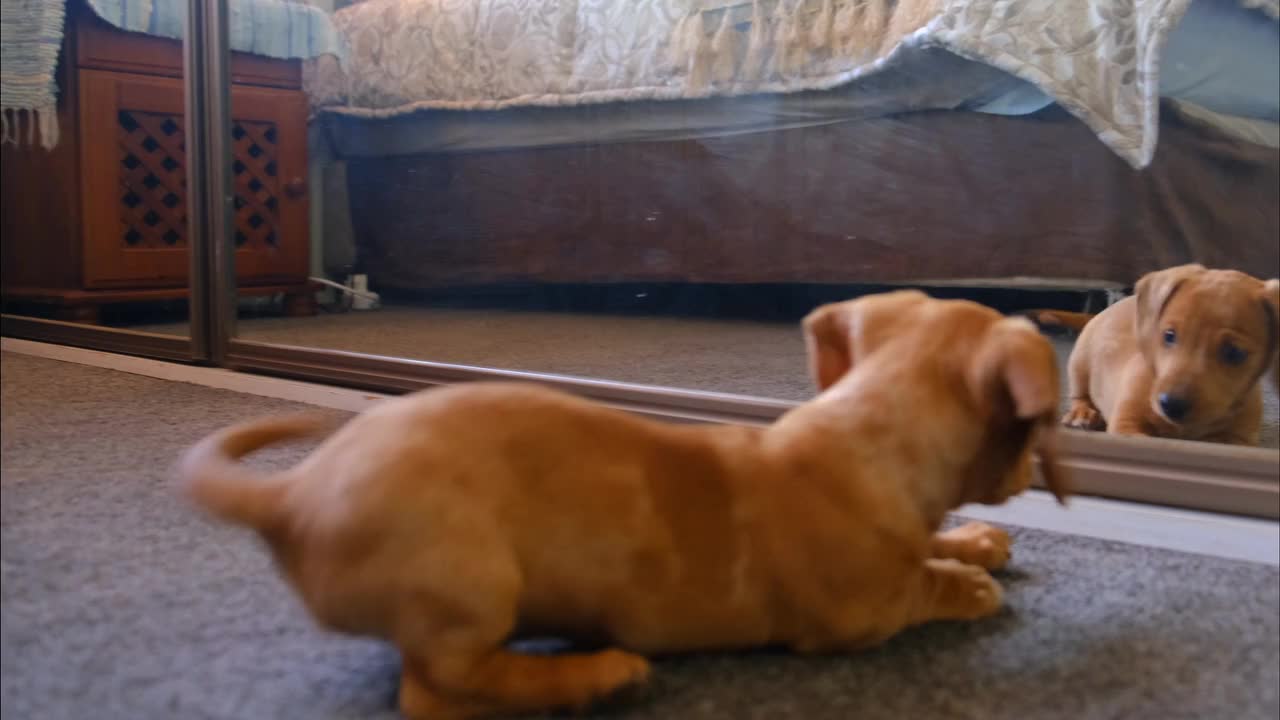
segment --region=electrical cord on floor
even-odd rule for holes
[[[349,280],[350,284],[343,284],[319,277],[309,277],[312,281],[339,291],[338,300],[332,303],[319,303],[320,307],[328,312],[335,313],[343,313],[358,309],[363,310],[378,309],[381,305],[379,294],[367,290],[365,275],[354,275]],[[358,304],[357,299],[364,301]]]

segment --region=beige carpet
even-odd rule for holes
[[[559,374],[797,401],[812,395],[798,323],[554,312],[422,308],[400,306],[365,313],[323,314],[310,318],[267,317],[240,320],[239,334],[241,338],[263,342],[358,352],[394,357]],[[1273,388],[1265,387],[1267,404],[1262,446],[1280,448],[1280,410]],[[185,325],[169,324],[139,329],[186,335]],[[1071,339],[1053,339],[1064,368],[1071,346]]]

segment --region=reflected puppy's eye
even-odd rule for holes
[[[1177,343],[1177,335],[1175,330],[1171,328],[1165,330],[1162,337],[1164,346],[1171,347]]]
[[[1248,359],[1248,353],[1234,344],[1228,341],[1223,343],[1219,350],[1219,354],[1222,361],[1227,365],[1236,366],[1243,364]]]

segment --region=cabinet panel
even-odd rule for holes
[[[174,79],[92,70],[81,70],[81,96],[85,288],[93,289],[128,287],[183,287],[188,276],[187,193],[182,82]],[[244,283],[282,282],[304,278],[307,272],[306,121],[305,99],[296,91],[235,87],[232,91],[232,158],[238,277]]]
[[[242,284],[304,280],[309,271],[309,207],[306,134],[308,105],[302,93],[253,87],[232,87],[232,168],[237,277]]]
[[[95,71],[81,71],[81,145],[84,282],[86,288],[135,287],[174,287],[187,285],[185,134],[183,124],[182,81]]]

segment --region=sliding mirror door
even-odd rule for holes
[[[1063,410],[1069,406],[1068,359],[1079,347],[1080,314],[1108,313],[1110,325],[1133,333],[1131,294],[1146,275],[1193,262],[1244,274],[1229,288],[1207,276],[1176,284],[1190,374],[1151,385],[1142,432],[1165,440],[1107,437],[1096,420],[1068,437],[1074,453],[1148,469],[1153,491],[1119,480],[1094,483],[1093,491],[1160,501],[1183,478],[1172,502],[1213,505],[1198,483],[1226,466],[1248,475],[1254,493],[1227,504],[1276,515],[1277,407],[1269,360],[1275,356],[1274,291],[1263,284],[1280,273],[1280,171],[1276,17],[1236,0],[1197,0],[1185,8],[1151,7],[1104,25],[1083,6],[1042,2],[1026,10],[1049,36],[977,23],[964,2],[910,14],[902,4],[850,2],[621,2],[592,12],[552,0],[517,18],[499,4],[371,0],[289,4],[259,15],[252,34],[228,33],[234,58],[228,84],[238,324],[229,359],[237,367],[394,389],[498,375],[530,377],[598,396],[722,418],[764,421],[813,396],[799,320],[820,304],[904,286],[1013,313],[1037,310],[1063,366]],[[1132,342],[1139,363],[1155,368],[1170,348],[1158,321]],[[1250,415],[1235,434],[1214,429],[1244,405]],[[1017,37],[1016,52],[999,51],[1001,32]],[[1096,397],[1099,413],[1114,413],[1112,400]]]

